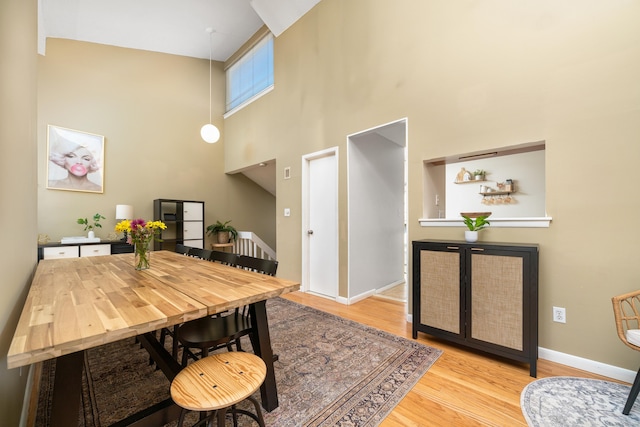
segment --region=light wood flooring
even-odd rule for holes
[[[376,295],[377,296],[387,298],[401,302],[407,302],[407,287],[405,283],[402,283],[384,291]]]
[[[529,365],[503,359],[456,346],[420,333],[417,341],[440,349],[444,352],[418,383],[383,422],[381,427],[435,426],[527,426],[520,408],[520,394],[524,387],[536,379],[529,377]],[[403,303],[380,297],[371,297],[349,306],[337,303],[328,299],[300,292],[296,292],[283,296],[290,300],[411,339],[411,324],[406,322]],[[609,379],[566,366],[540,359],[538,363],[538,378],[554,376],[573,376],[591,378]]]

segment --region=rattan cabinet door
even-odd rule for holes
[[[461,257],[459,251],[451,252],[428,250],[421,250],[420,255],[420,324],[457,334],[461,334],[460,316],[461,312],[460,283],[460,261]]]
[[[470,338],[521,351],[524,345],[524,313],[523,306],[524,294],[523,271],[523,257],[491,255],[479,253],[471,253],[470,318]]]

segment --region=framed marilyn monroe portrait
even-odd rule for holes
[[[104,185],[104,140],[103,136],[55,126],[48,124],[47,139],[47,189],[103,193]]]

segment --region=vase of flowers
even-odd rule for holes
[[[134,265],[136,270],[144,270],[150,268],[150,252],[148,244],[134,244]]]
[[[134,220],[124,220],[115,225],[115,231],[126,233],[128,244],[134,245],[134,265],[136,270],[144,270],[150,268],[150,243],[154,240],[158,240],[157,237],[162,230],[166,229],[166,225],[161,221],[146,221],[142,219],[136,219]]]

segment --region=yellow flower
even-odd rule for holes
[[[150,221],[146,223],[146,227],[152,229],[163,229],[163,230],[167,228],[165,224],[161,221]]]
[[[122,220],[122,221],[116,224],[115,229],[116,232],[130,232],[131,230],[131,224],[130,220]]]

